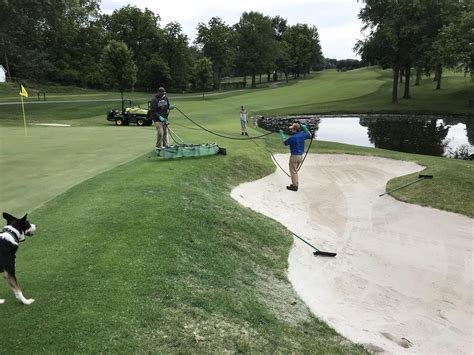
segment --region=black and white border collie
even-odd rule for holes
[[[9,214],[4,212],[2,217],[7,221],[7,225],[3,229],[0,234],[0,273],[4,271],[6,280],[12,289],[17,299],[24,304],[28,305],[34,302],[34,299],[28,299],[24,297],[15,277],[15,255],[19,245],[19,243],[25,240],[27,236],[32,236],[36,229],[36,226],[27,220],[27,214],[19,219]],[[4,303],[5,299],[0,299],[0,304]]]

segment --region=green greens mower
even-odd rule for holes
[[[149,117],[149,110],[138,107],[132,107],[132,103],[131,100],[122,100],[122,107],[121,111],[112,109],[107,114],[107,121],[113,122],[118,126],[127,126],[131,123],[135,124],[138,126],[149,126],[152,124],[152,120]],[[130,107],[125,108],[125,102],[128,102]]]

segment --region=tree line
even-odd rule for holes
[[[410,99],[410,81],[413,74],[415,78],[415,85],[419,85],[423,75],[434,74],[435,89],[441,89],[443,68],[460,70],[472,76],[474,72],[474,4],[473,0],[362,0],[365,4],[358,15],[364,24],[364,30],[368,30],[369,34],[365,40],[358,41],[354,48],[365,62],[380,65],[385,68],[392,68],[393,73],[392,96],[392,102],[398,102],[398,84],[404,80],[403,98]]]
[[[154,91],[158,86],[166,86],[169,90],[184,91],[191,87],[200,90],[219,89],[224,76],[241,76],[250,79],[251,87],[256,87],[256,75],[268,75],[268,80],[276,79],[279,74],[287,79],[290,74],[297,77],[306,75],[313,68],[321,66],[323,59],[317,28],[304,24],[288,25],[287,20],[279,16],[269,17],[257,12],[243,12],[237,24],[229,25],[218,17],[211,18],[208,23],[198,23],[196,40],[191,45],[179,22],[172,22],[160,27],[160,16],[149,9],[142,10],[137,7],[128,5],[114,11],[110,15],[101,13],[99,2],[95,0],[0,0],[0,62],[7,70],[7,78],[25,79],[94,88],[118,89],[122,91],[137,88]]]

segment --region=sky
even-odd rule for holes
[[[289,25],[300,23],[317,27],[324,57],[329,58],[341,59],[354,58],[361,59],[352,51],[356,41],[363,38],[360,32],[362,25],[357,16],[363,5],[363,1],[351,0],[219,0],[171,0],[165,1],[143,0],[102,0],[100,6],[103,13],[110,14],[115,10],[127,5],[135,6],[143,10],[147,8],[161,17],[160,26],[163,27],[171,21],[180,23],[184,32],[192,43],[196,37],[196,28],[199,22],[207,24],[211,18],[215,16],[219,17],[228,25],[233,25],[238,22],[242,12],[256,11],[271,17],[278,15],[287,20]]]

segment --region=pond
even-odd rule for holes
[[[293,121],[306,122],[316,133],[316,138],[320,140],[405,152],[436,156],[453,156],[462,152],[470,154],[474,153],[474,118],[466,117],[451,117],[441,118],[432,116],[368,115],[361,116],[355,115],[351,117],[305,116],[292,116],[268,118],[261,118],[267,122],[258,122],[264,128],[277,130]]]
[[[474,121],[467,119],[462,121],[451,119],[411,119],[340,117],[320,117],[316,134],[317,139],[362,146],[373,147],[405,152],[439,156],[449,156],[462,146],[470,148],[471,152],[474,151]]]

